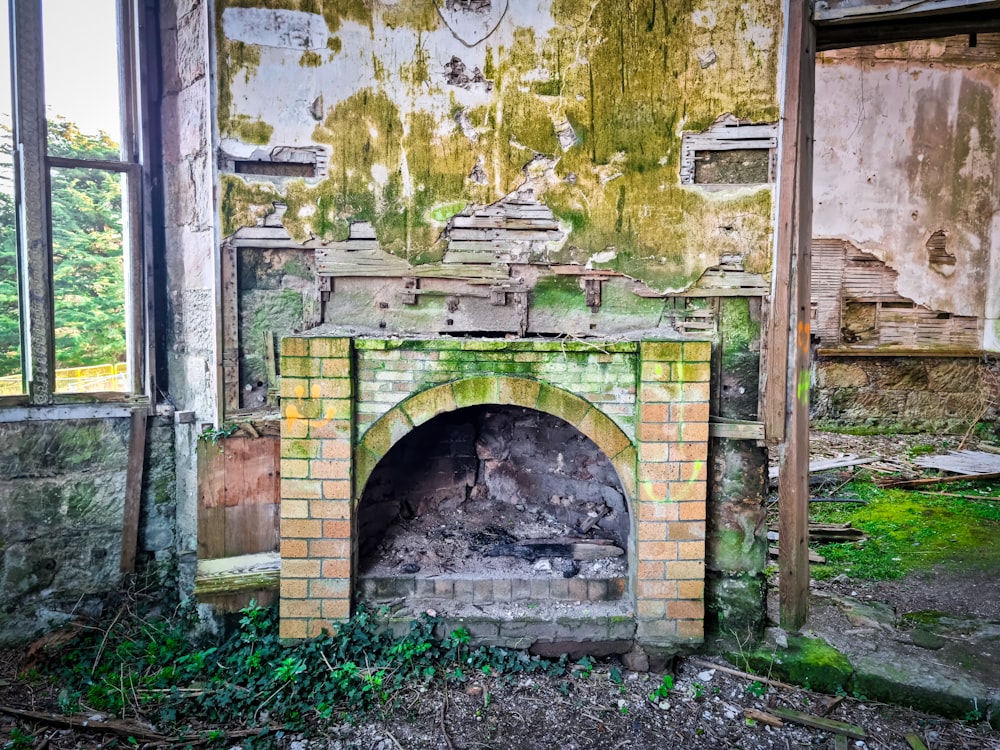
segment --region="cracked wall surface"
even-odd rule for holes
[[[486,3],[483,7],[422,1],[402,4],[326,3],[321,13],[307,12],[314,4],[294,0],[216,3],[219,125],[224,153],[238,159],[275,147],[323,146],[329,158],[327,178],[291,180],[255,179],[247,175],[223,177],[223,216],[230,232],[264,215],[272,198],[287,202],[284,225],[295,240],[346,240],[350,222],[370,221],[382,250],[416,265],[440,261],[445,255],[447,220],[472,204],[483,206],[525,191],[553,211],[562,233],[546,246],[553,259],[610,269],[639,279],[658,292],[683,289],[725,257],[740,256],[749,270],[767,271],[771,244],[769,185],[734,185],[715,193],[680,185],[681,133],[704,130],[726,112],[751,123],[777,120],[776,76],[780,23],[770,2],[683,4],[551,1]]]
[[[816,129],[813,237],[847,241],[882,262],[898,275],[893,293],[933,311],[982,320],[982,347],[997,349],[998,287],[998,222],[995,207],[1000,199],[997,139],[1000,132],[1000,66],[997,62],[999,34],[982,34],[974,47],[966,36],[821,53],[817,62]]]

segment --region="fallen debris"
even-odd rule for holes
[[[946,454],[935,454],[918,457],[913,459],[913,463],[922,467],[942,470],[958,474],[971,475],[996,474],[1000,472],[1000,456],[991,452],[968,450],[950,451]]]
[[[853,528],[849,522],[840,524],[830,523],[810,522],[808,527],[810,541],[825,543],[852,541],[859,541],[866,538],[865,532],[860,529]],[[768,540],[774,541],[778,540],[778,525],[769,525]]]
[[[811,460],[809,464],[809,473],[813,473],[838,468],[852,467],[872,463],[880,460],[876,457],[870,457],[860,458],[854,455],[849,455],[838,458],[830,459],[819,459]],[[779,466],[773,466],[769,468],[769,478],[773,483],[779,476]]]
[[[860,740],[865,740],[868,736],[863,728],[826,718],[816,716],[795,710],[779,707],[774,707],[771,713],[784,720],[800,724],[811,728],[818,729]]]
[[[810,563],[822,564],[826,564],[826,558],[811,550],[809,550],[808,558]],[[776,559],[779,557],[779,549],[776,547],[769,547],[768,552],[770,557]]]
[[[995,473],[975,474],[967,474],[907,480],[890,481],[877,481],[876,484],[883,489],[905,489],[913,487],[965,481],[974,481],[1000,478],[1000,471]]]
[[[749,708],[744,710],[744,716],[748,719],[771,726],[775,728],[783,728],[784,722],[775,715],[754,709]]]
[[[484,556],[499,557],[516,557],[528,560],[535,560],[547,557],[570,558],[576,560],[592,560],[616,557],[625,554],[623,549],[606,540],[594,540],[570,542],[551,540],[532,540],[509,544],[497,544],[483,551]]]

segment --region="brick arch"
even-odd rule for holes
[[[474,377],[449,382],[417,393],[388,410],[361,437],[354,451],[354,508],[358,503],[372,471],[393,445],[410,432],[438,415],[468,407],[485,405],[518,406],[529,408],[560,418],[573,426],[590,439],[604,452],[614,467],[625,491],[628,508],[631,515],[636,485],[636,451],[631,439],[610,417],[589,401],[568,391],[537,380],[506,376]]]

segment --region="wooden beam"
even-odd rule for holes
[[[145,451],[147,418],[148,411],[146,407],[136,409],[132,412],[130,430],[125,488],[124,511],[120,563],[120,572],[125,573],[134,573],[138,542],[138,534]]]
[[[54,340],[53,268],[51,247],[49,181],[47,162],[47,138],[42,51],[42,12],[40,0],[27,0],[13,5],[17,33],[11,36],[13,72],[13,112],[15,167],[21,173],[17,207],[19,254],[18,264],[21,277],[21,313],[24,369],[30,402],[37,405],[50,403],[54,390],[56,362]]]
[[[776,264],[776,284],[769,332],[765,427],[770,437],[785,441],[779,457],[779,608],[782,628],[795,632],[803,626],[808,612],[808,480],[809,440],[808,429],[810,334],[810,248],[812,197],[812,126],[815,74],[815,30],[807,16],[806,2],[791,0],[786,4],[786,46],[780,166]]]
[[[899,19],[895,18],[867,18],[863,21],[826,26],[818,30],[817,51],[823,51],[861,46],[903,42],[931,38],[939,38],[962,34],[978,33],[982,34],[1000,32],[1000,10],[992,10],[949,16],[934,16]]]
[[[238,250],[232,243],[226,242],[221,247],[222,345],[222,365],[221,369],[223,401],[222,408],[223,419],[240,408],[239,355],[239,299],[238,276]]]

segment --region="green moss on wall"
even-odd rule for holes
[[[252,119],[244,115],[237,115],[229,119],[229,134],[234,136],[247,143],[259,145],[266,145],[269,141],[274,129],[274,127],[259,119]]]
[[[302,54],[299,60],[299,65],[303,67],[320,67],[324,61],[322,56],[316,52],[311,50],[305,50]]]
[[[552,0],[553,27],[543,35],[528,27],[515,28],[512,43],[487,47],[482,71],[493,87],[487,103],[464,110],[450,91],[439,89],[433,66],[440,53],[423,33],[442,25],[433,0],[377,7],[358,0],[320,7],[332,34],[349,18],[374,29],[406,27],[417,31],[415,48],[404,64],[373,50],[367,75],[375,84],[333,104],[313,138],[331,147],[329,178],[315,188],[297,182],[289,186],[286,225],[296,239],[342,237],[349,221],[371,220],[385,249],[419,263],[439,259],[440,206],[493,202],[526,182],[525,166],[532,163],[531,187],[573,232],[567,245],[577,262],[601,252],[604,261],[594,263],[642,279],[659,291],[685,288],[724,254],[740,254],[751,272],[767,272],[771,250],[770,189],[740,189],[712,194],[678,185],[681,132],[704,129],[726,111],[753,121],[777,120],[776,73],[780,20],[767,0],[727,1],[712,4],[714,22],[705,21],[695,0],[670,3],[601,0],[592,6],[568,0]],[[232,130],[228,88],[239,61],[220,38],[220,120]],[[316,11],[314,1],[261,2],[252,5]],[[717,63],[702,69],[695,50],[712,47]],[[467,178],[478,162],[487,176],[482,186]],[[450,97],[447,106],[429,111],[420,101]],[[472,139],[455,123],[461,116],[477,133]],[[246,0],[221,0],[218,6],[251,4]]]
[[[274,186],[269,184],[248,184],[238,177],[230,175],[220,175],[221,191],[220,209],[222,224],[222,234],[226,236],[230,235],[242,226],[254,226],[261,219],[273,210],[273,202],[282,199]]]

